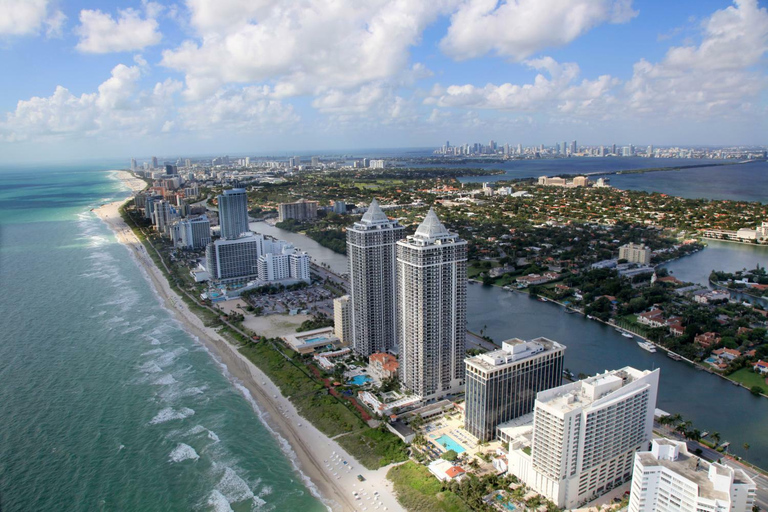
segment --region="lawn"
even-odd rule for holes
[[[765,377],[753,372],[750,368],[742,368],[729,375],[728,378],[740,383],[751,389],[754,386],[759,386],[764,394],[768,394],[768,386],[765,382]]]
[[[367,426],[362,419],[345,404],[328,394],[323,384],[311,378],[301,361],[289,361],[268,340],[255,344],[248,344],[239,350],[270,377],[278,387],[283,395],[288,397],[303,417],[328,436],[334,436]]]
[[[394,467],[388,471],[387,478],[393,482],[398,501],[406,510],[457,512],[466,512],[471,510],[456,494],[450,491],[442,491],[441,483],[433,476],[425,466],[410,461],[404,464]]]
[[[407,448],[402,441],[389,431],[367,428],[361,431],[357,431],[337,438],[338,443],[368,469],[376,469],[394,462],[400,462],[408,459]]]

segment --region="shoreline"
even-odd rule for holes
[[[225,375],[252,405],[258,417],[273,435],[311,493],[330,510],[356,510],[360,506],[379,504],[386,510],[403,510],[395,498],[391,483],[386,478],[387,466],[374,471],[365,469],[337,443],[326,436],[299,415],[292,403],[287,399],[262,371],[213,329],[205,326],[198,316],[190,311],[186,304],[170,287],[165,277],[146,252],[144,246],[123,220],[118,210],[129,198],[99,206],[92,210],[115,234],[116,238],[129,252],[162,302],[190,335],[194,336],[209,352],[213,359],[225,369]],[[133,192],[146,188],[146,183],[125,171],[117,171],[117,177]],[[369,503],[355,501],[352,491],[368,493],[362,497]],[[365,476],[364,483],[357,480],[357,474]],[[373,498],[375,490],[379,492],[377,502]],[[341,460],[349,461],[349,465],[341,465]]]

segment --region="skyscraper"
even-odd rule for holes
[[[245,189],[236,189],[225,190],[218,198],[219,215],[221,228],[221,237],[225,239],[235,239],[249,232],[247,201],[247,195]]]
[[[426,400],[461,391],[464,381],[464,360],[466,336],[467,262],[467,242],[447,230],[431,208],[424,220],[413,235],[397,242],[397,333],[401,366],[400,379],[404,387]]]
[[[575,508],[601,495],[631,478],[635,453],[646,450],[651,437],[658,390],[659,369],[641,371],[630,367],[626,367],[538,393],[533,415],[532,428],[526,433],[518,426],[516,438],[501,440],[510,442],[509,471],[521,477],[526,484],[555,503],[560,508]],[[530,451],[524,449],[527,441]]]
[[[152,162],[152,168],[154,169],[158,168],[158,161],[157,157],[154,156],[151,158]]]
[[[465,414],[465,429],[480,440],[485,441],[494,439],[497,425],[533,412],[537,393],[561,385],[565,346],[545,338],[538,338],[530,341],[515,339],[504,341],[501,349],[485,353],[465,360],[466,367]]]
[[[396,347],[396,318],[395,314],[396,274],[396,242],[404,237],[404,228],[395,220],[390,220],[381,209],[375,198],[360,221],[347,229],[347,244],[349,263],[350,290],[353,348],[359,354],[365,356],[378,352],[386,352]]]

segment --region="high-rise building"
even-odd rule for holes
[[[258,261],[258,278],[263,281],[270,281],[285,280],[290,277],[290,263],[288,254],[279,254],[267,253],[259,256]]]
[[[136,160],[135,158],[131,158],[130,164],[131,166],[131,171],[134,171],[135,173],[137,166]]]
[[[347,211],[347,209],[345,201],[341,200],[335,200],[333,206],[333,212],[339,214],[345,214]]]
[[[152,163],[152,167],[153,169],[157,169],[158,167],[158,161],[157,157],[153,156],[151,159]]]
[[[498,425],[532,412],[538,392],[558,386],[562,381],[563,363],[565,346],[546,338],[539,338],[529,341],[514,339],[503,341],[501,349],[485,353],[465,360],[465,430],[484,442],[493,439]]]
[[[567,155],[568,146],[566,141],[564,141],[562,142],[561,151],[562,155]]]
[[[756,484],[743,470],[716,463],[709,463],[696,456],[689,453],[685,442],[666,439],[653,439],[650,451],[636,452],[628,511],[636,512],[750,512],[755,502]]]
[[[319,167],[320,165],[319,157],[315,156],[311,157],[311,166],[315,168]]]
[[[576,155],[577,153],[577,141],[575,140],[571,142],[570,151],[572,155]]]
[[[292,279],[304,281],[308,283],[311,281],[310,270],[310,257],[307,253],[294,250],[289,254],[289,270],[290,278]]]
[[[631,478],[635,453],[646,450],[651,439],[659,378],[659,369],[641,371],[628,366],[538,393],[532,417],[532,424],[527,430],[521,426],[510,430],[516,434],[506,438],[501,435],[504,427],[499,427],[500,438],[510,443],[509,471],[522,479],[529,487],[548,498],[561,508],[575,508],[598,497]]]
[[[261,254],[264,240],[262,235],[250,234],[236,239],[219,239],[206,245],[206,268],[212,281],[227,283],[232,282],[245,282],[258,276],[258,259]]]
[[[301,200],[294,203],[283,203],[278,206],[278,221],[281,222],[289,219],[293,219],[302,221],[313,220],[317,219],[317,211],[318,205],[317,201],[311,201]]]
[[[464,360],[466,337],[467,281],[467,242],[447,230],[431,208],[413,236],[397,241],[397,336],[399,345],[400,379],[405,388],[427,400],[458,392],[464,387]]]
[[[203,248],[211,242],[210,223],[208,217],[204,215],[199,217],[190,219],[184,219],[179,222],[179,239],[174,241],[175,246],[179,248],[190,249],[198,249]]]
[[[353,340],[352,331],[352,310],[350,296],[345,295],[334,299],[334,333],[340,340],[343,345],[351,345]]]
[[[229,240],[236,239],[250,232],[248,218],[247,195],[245,189],[236,188],[224,191],[218,198],[219,217],[221,228],[221,237]]]
[[[619,259],[624,259],[631,263],[636,263],[644,265],[649,265],[651,260],[651,250],[648,246],[644,246],[640,244],[629,243],[619,247]]]
[[[153,216],[153,223],[157,231],[165,234],[166,228],[170,223],[174,215],[174,212],[169,202],[165,200],[161,200],[154,203]]]
[[[381,209],[375,198],[360,221],[347,228],[347,252],[349,260],[349,274],[352,327],[352,342],[355,352],[365,357],[376,352],[386,352],[396,348],[396,317],[395,313],[397,241],[404,237],[404,228],[395,220],[390,220]]]

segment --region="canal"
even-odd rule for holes
[[[565,367],[575,374],[593,374],[630,365],[640,369],[661,369],[661,382],[657,407],[671,413],[679,413],[701,431],[719,432],[723,441],[730,441],[733,453],[744,455],[743,443],[750,443],[748,459],[758,466],[768,466],[768,438],[764,435],[768,422],[768,399],[751,395],[747,390],[681,362],[672,361],[662,351],[652,354],[640,349],[634,340],[626,339],[610,327],[577,314],[567,314],[556,304],[539,302],[524,294],[471,283],[468,288],[468,329],[477,333],[481,331],[498,342],[515,337],[530,339],[541,335],[566,344]],[[726,270],[753,267],[756,262],[766,263],[764,248],[716,242],[697,254],[668,265],[678,278],[705,284],[713,263]],[[336,272],[347,272],[347,258],[321,246],[307,237],[258,222],[250,226],[256,231],[286,240],[311,254],[316,261],[326,263]]]
[[[338,274],[344,274],[348,272],[346,256],[337,253],[323,246],[306,236],[301,234],[278,228],[266,222],[261,221],[249,223],[252,231],[290,242],[295,247],[308,253],[316,264],[326,264],[334,272]]]

